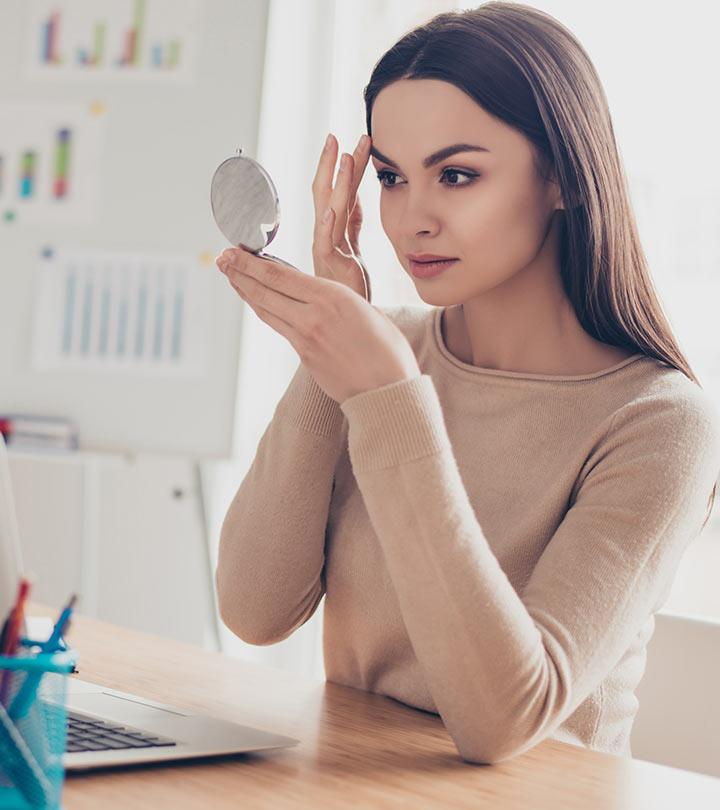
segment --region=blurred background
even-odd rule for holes
[[[325,136],[333,131],[343,151],[352,152],[366,124],[362,92],[376,61],[404,32],[439,12],[474,7],[436,0],[245,0],[2,0],[0,18],[0,428],[7,439],[25,566],[35,574],[33,599],[58,607],[76,590],[81,613],[323,679],[322,606],[293,636],[269,648],[246,645],[223,626],[217,615],[213,578],[219,533],[227,506],[253,460],[257,444],[299,361],[291,345],[247,309],[215,267],[214,257],[228,246],[212,219],[208,190],[214,169],[239,148],[266,167],[278,189],[283,219],[270,251],[312,274],[312,181]],[[720,257],[720,172],[716,34],[720,17],[716,4],[691,1],[678,8],[644,0],[558,1],[528,3],[555,16],[575,33],[595,64],[606,91],[646,254],[666,313],[692,368],[716,401],[720,394],[720,350],[715,329]],[[379,222],[379,185],[370,166],[359,189],[365,220],[359,243],[373,283],[373,304],[423,304],[400,266]],[[720,620],[720,593],[714,581],[720,564],[720,519],[717,507],[704,531],[686,552],[665,610]]]

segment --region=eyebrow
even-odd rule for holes
[[[491,152],[487,148],[480,146],[462,143],[451,145],[436,151],[423,160],[423,167],[427,169],[435,165],[445,159],[457,153],[473,151],[484,152]],[[395,168],[400,168],[397,163],[385,156],[372,145],[370,154],[379,160]]]

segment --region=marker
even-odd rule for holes
[[[22,577],[19,584],[17,597],[14,605],[11,610],[2,632],[2,643],[0,647],[0,655],[14,655],[19,641],[20,631],[24,621],[24,606],[32,584],[28,578]],[[5,706],[9,679],[9,671],[5,668],[0,679],[0,702]]]

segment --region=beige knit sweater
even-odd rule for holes
[[[382,694],[441,716],[463,760],[490,764],[522,753],[547,737],[629,757],[629,735],[638,704],[633,691],[643,674],[655,613],[665,602],[683,551],[701,530],[711,489],[720,472],[720,419],[708,394],[680,372],[639,353],[606,370],[581,376],[554,376],[483,369],[460,361],[444,346],[438,307],[378,307],[403,331],[413,348],[422,373],[417,377],[350,397],[338,406],[300,364],[260,441],[254,461],[230,505],[222,528],[216,577],[222,619],[242,640],[259,646],[279,642],[308,620],[324,595],[324,658],[327,680]]]

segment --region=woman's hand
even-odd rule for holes
[[[404,335],[389,318],[342,283],[304,273],[284,264],[261,258],[240,248],[227,248],[218,258],[217,263],[237,292],[263,321],[289,341],[320,387],[339,404],[351,396],[419,375],[420,371],[414,352]],[[317,239],[319,260],[328,262],[336,250],[333,241],[334,214],[332,208],[327,222],[321,220]]]
[[[366,135],[361,136],[353,155],[342,153],[336,184],[333,189],[332,183],[337,157],[338,143],[331,133],[321,154],[312,187],[315,211],[315,223],[312,254],[316,276],[339,282],[348,286],[369,302],[371,298],[370,278],[360,254],[358,240],[362,222],[362,211],[357,191],[369,158],[371,139]],[[324,233],[321,221],[322,214],[328,206],[334,209],[336,215],[332,236],[333,252],[329,255],[317,249],[318,239]]]

